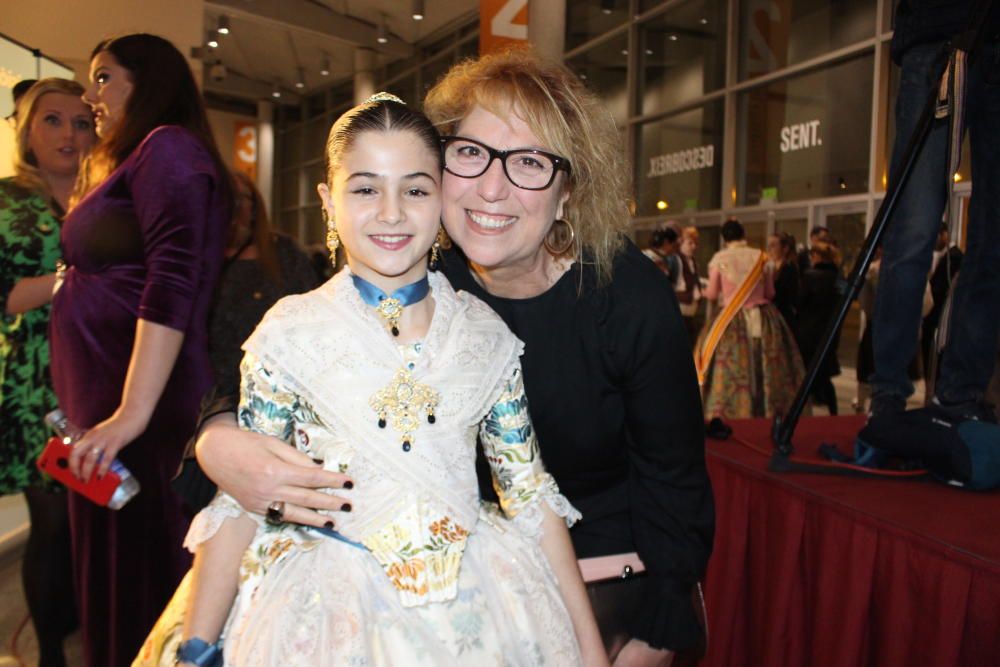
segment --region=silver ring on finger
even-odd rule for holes
[[[266,509],[265,519],[266,523],[272,526],[277,526],[284,523],[284,519],[285,503],[282,501],[274,501],[269,504]]]

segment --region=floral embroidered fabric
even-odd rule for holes
[[[280,437],[333,470],[350,473],[355,488],[335,491],[352,502],[353,512],[332,514],[338,532],[364,549],[296,525],[269,526],[257,515],[258,532],[243,557],[239,592],[224,633],[226,664],[527,665],[580,663],[575,636],[554,577],[540,549],[542,501],[571,525],[579,517],[542,465],[517,362],[522,346],[493,313],[468,294],[456,294],[441,277],[431,274],[436,315],[423,342],[398,347],[380,323],[338,291],[351,287],[342,273],[321,289],[278,306],[246,345],[239,420],[244,428]],[[397,432],[379,426],[367,399],[401,368],[442,395],[433,425],[423,419],[410,452],[401,451]],[[233,511],[234,501],[222,494],[194,520],[188,546],[209,538]],[[482,441],[502,507],[480,506],[474,468],[476,437]],[[318,360],[308,359],[293,372],[281,359],[292,349],[304,349],[308,338],[327,363],[313,378],[302,377]]]

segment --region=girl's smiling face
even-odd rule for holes
[[[440,183],[441,173],[437,156],[429,150],[425,140],[412,131],[387,131],[367,130],[357,136],[341,158],[330,183],[317,186],[321,200],[337,230],[352,272],[388,292],[416,281],[426,275],[428,252],[438,233],[441,209]]]

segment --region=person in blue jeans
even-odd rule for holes
[[[1000,104],[1000,10],[995,3],[986,20],[982,41],[971,55],[968,75],[966,123],[970,133],[973,187],[967,230],[967,253],[954,291],[948,336],[933,401],[936,408],[956,419],[996,419],[982,400],[993,371],[1000,323]],[[948,122],[936,121],[932,128],[886,230],[873,325],[875,371],[872,376],[872,415],[902,412],[913,387],[906,370],[916,351],[921,320],[921,303],[947,197]],[[943,3],[937,0],[902,0],[897,10],[892,56],[902,69],[896,108],[897,131],[890,169],[894,174],[902,167],[907,145],[931,90],[938,87],[949,41],[966,29],[975,0]]]

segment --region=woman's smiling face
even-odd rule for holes
[[[442,219],[448,233],[472,263],[487,269],[536,266],[541,256],[546,253],[543,242],[554,221],[562,216],[562,210],[568,195],[565,186],[565,172],[559,172],[550,187],[544,190],[526,190],[516,186],[507,179],[500,160],[495,160],[482,175],[471,178],[460,177],[445,171],[442,182]],[[498,150],[533,149],[555,152],[537,138],[529,126],[515,113],[502,118],[476,105],[454,130],[455,135],[471,139]]]

